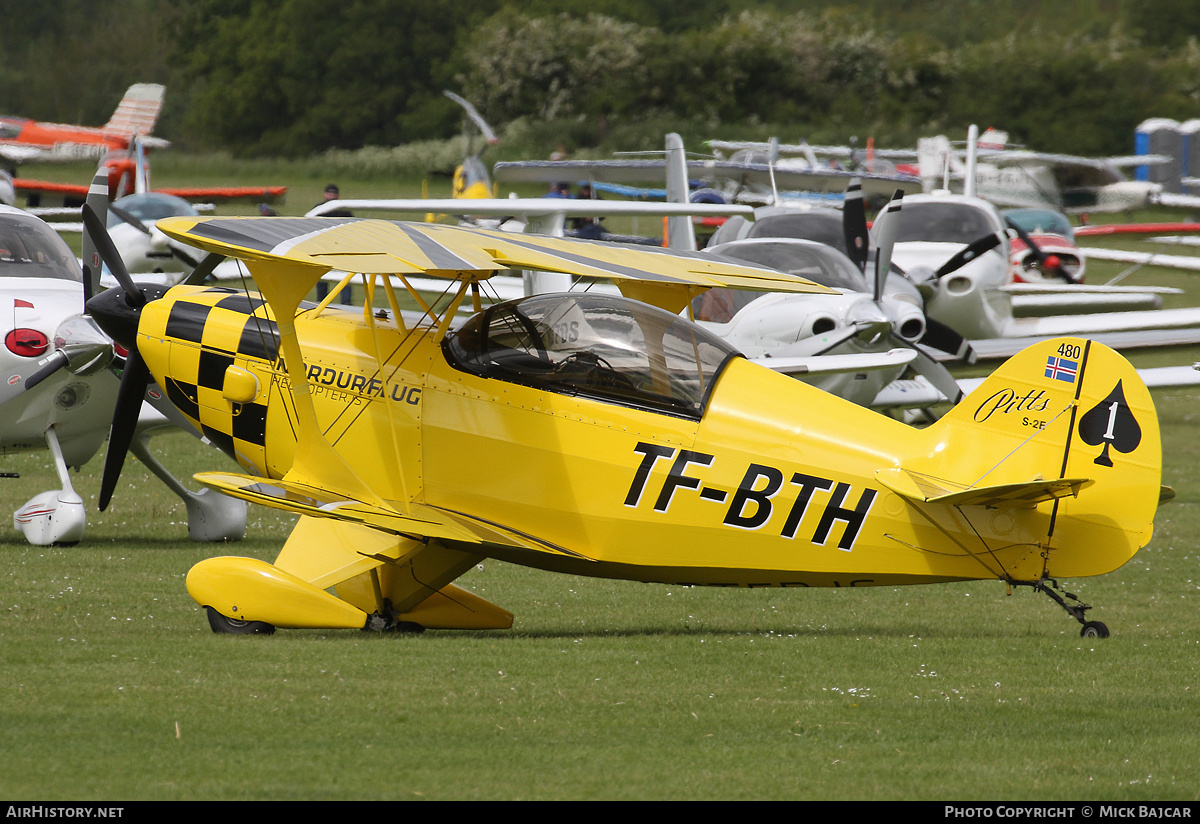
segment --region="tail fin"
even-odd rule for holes
[[[1033,509],[1042,517],[1030,521],[1040,533],[1027,538],[1042,546],[1043,573],[1052,577],[1099,575],[1119,567],[1149,541],[1161,490],[1161,445],[1158,421],[1151,395],[1135,369],[1120,355],[1102,344],[1082,338],[1063,338],[1034,344],[1007,361],[927,432],[933,440],[926,456],[904,466],[905,479],[886,484],[911,501],[920,492],[925,502]]]
[[[666,157],[666,177],[667,203],[689,203],[689,185],[685,151],[682,139],[678,134],[670,133],[665,137]],[[667,234],[667,247],[684,251],[697,251],[697,243],[691,217],[682,215],[666,218]]]
[[[165,87],[157,84],[135,84],[129,88],[104,129],[125,136],[130,136],[134,134],[148,135],[152,133],[163,102]]]

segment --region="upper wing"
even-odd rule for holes
[[[15,143],[0,144],[0,156],[14,163],[22,163],[37,160],[49,161],[47,160],[65,159],[42,147],[23,145]]]
[[[614,280],[696,288],[719,286],[802,293],[829,293],[827,288],[802,278],[768,269],[719,260],[709,256],[651,247],[509,233],[445,225],[348,218],[233,218],[171,217],[159,221],[156,228],[189,245],[249,262],[253,273],[255,262],[287,263],[295,266],[310,288],[330,268],[367,274],[423,274],[460,279],[480,280],[505,269],[534,270]]]

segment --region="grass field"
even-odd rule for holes
[[[183,506],[131,457],[109,511],[95,512],[101,456],[82,469],[76,487],[90,505],[88,534],[78,547],[31,548],[9,525],[0,530],[0,753],[0,798],[49,800],[324,799],[739,799],[1194,800],[1200,795],[1200,738],[1192,724],[1200,712],[1200,551],[1199,390],[1156,391],[1165,452],[1164,480],[1178,495],[1160,510],[1153,542],[1125,567],[1104,577],[1065,582],[1114,633],[1108,640],[1080,639],[1078,624],[1044,597],[991,582],[897,589],[803,591],[700,589],[574,578],[487,561],[459,581],[517,616],[512,631],[380,636],[352,631],[281,631],[270,637],[214,636],[182,582],[192,563],[228,551],[271,560],[289,531],[291,517],[254,507],[246,540],[226,548],[188,542]],[[0,512],[11,512],[33,494],[56,485],[48,454],[6,455],[2,469],[23,477],[0,482]],[[165,462],[181,476],[231,464],[186,436],[172,433],[156,441]],[[1149,269],[1130,282],[1188,288],[1173,304],[1200,301],[1187,275]],[[1135,353],[1139,366],[1200,361],[1200,348]],[[318,200],[321,177],[299,207]],[[1096,264],[1093,281],[1117,271]]]

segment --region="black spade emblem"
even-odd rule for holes
[[[1109,453],[1110,446],[1122,453],[1128,453],[1137,448],[1141,440],[1141,430],[1126,401],[1123,391],[1122,383],[1119,381],[1106,398],[1082,416],[1079,426],[1079,435],[1084,442],[1093,446],[1104,445],[1101,453],[1093,462],[1103,466],[1113,466]]]

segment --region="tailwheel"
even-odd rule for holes
[[[393,608],[390,599],[380,598],[380,608],[369,616],[362,630],[376,632],[391,632],[401,634],[419,634],[425,632],[425,627],[417,623],[399,620],[397,613]]]
[[[249,635],[254,634],[264,634],[269,635],[274,633],[275,629],[273,625],[259,621],[248,621],[230,618],[223,615],[211,607],[205,607],[210,626],[215,634]]]
[[[1080,623],[1082,627],[1080,635],[1085,638],[1107,638],[1110,634],[1109,630],[1104,623],[1096,621],[1087,621],[1085,615],[1091,606],[1080,601],[1077,596],[1060,588],[1056,580],[1049,578],[1044,578],[1036,582],[1016,581],[1010,581],[1010,584],[1028,586],[1046,595]]]

